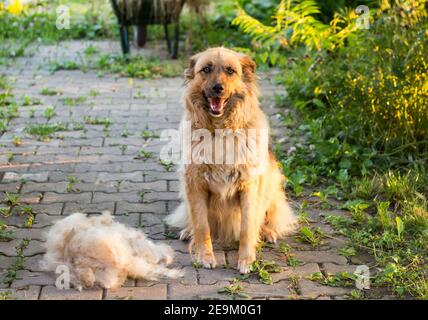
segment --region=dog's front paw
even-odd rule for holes
[[[250,273],[250,266],[253,261],[252,261],[249,259],[243,259],[245,260],[240,260],[239,259],[237,268],[241,274],[246,274]]]
[[[256,260],[255,251],[256,250],[250,250],[247,248],[241,248],[240,251],[237,268],[241,274],[248,274],[250,271],[250,265]]]
[[[211,269],[216,267],[216,260],[214,255],[212,252],[208,252],[204,251],[206,252],[201,252],[198,254],[197,255],[196,259],[197,263],[201,264],[204,268]]]

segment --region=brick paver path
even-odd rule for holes
[[[227,294],[217,292],[231,283],[239,274],[234,268],[237,262],[237,251],[217,249],[216,254],[219,267],[213,270],[197,269],[192,266],[186,244],[174,238],[174,233],[165,229],[162,219],[178,205],[178,184],[176,168],[169,168],[159,162],[159,151],[166,144],[155,136],[163,129],[177,129],[181,114],[182,79],[178,77],[146,80],[133,80],[113,75],[98,76],[96,71],[59,71],[51,75],[48,70],[49,59],[72,59],[88,45],[81,41],[49,47],[42,47],[34,51],[32,56],[19,59],[10,66],[0,66],[0,74],[5,74],[12,83],[13,93],[18,101],[22,102],[25,96],[41,99],[41,105],[19,106],[19,116],[11,121],[8,131],[0,136],[0,200],[6,199],[6,192],[19,195],[20,205],[15,207],[10,217],[0,217],[7,226],[5,230],[12,232],[12,240],[0,242],[0,294],[13,298],[38,299],[160,299],[229,298]],[[122,289],[114,290],[56,290],[54,275],[40,271],[39,261],[43,253],[43,234],[52,223],[74,212],[98,213],[108,209],[122,222],[141,229],[152,239],[170,244],[177,252],[175,265],[184,268],[186,273],[183,279],[154,282],[129,280]],[[286,258],[277,246],[263,248],[263,259],[275,261],[281,268],[280,272],[272,274],[273,285],[262,284],[254,274],[240,282],[243,292],[251,298],[313,298],[328,299],[343,298],[351,288],[329,287],[305,278],[315,272],[331,273],[356,270],[336,249],[344,244],[336,235],[334,239],[325,239],[324,244],[315,249],[290,237],[282,242],[291,246],[291,255],[300,262],[296,267],[288,267]],[[277,141],[281,139],[287,141],[287,129],[279,126],[281,122],[273,103],[275,94],[281,89],[272,83],[271,76],[261,73],[262,106],[271,117]],[[46,124],[63,123],[76,130],[56,132],[49,141],[40,141],[23,130],[29,124]],[[320,210],[307,210],[313,224],[331,234],[331,229],[321,221]],[[118,49],[117,43],[97,42],[93,44],[104,52]],[[86,119],[111,119],[111,125],[84,124],[90,120]],[[29,215],[21,212],[26,204],[36,213],[32,224]],[[53,105],[56,113],[48,122],[44,109]],[[40,94],[45,88],[61,92],[52,96]],[[140,155],[140,149],[152,154],[145,162]],[[22,144],[15,146],[16,137],[22,137]],[[4,200],[0,206],[7,209],[8,205]],[[343,214],[333,210],[331,214]]]

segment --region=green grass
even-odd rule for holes
[[[79,70],[80,68],[79,64],[75,61],[69,60],[51,60],[53,61],[49,61],[48,66],[49,64],[49,71],[52,73],[54,73],[61,70]]]
[[[279,251],[285,255],[287,265],[294,268],[298,266],[300,263],[300,261],[296,259],[293,253],[291,253],[291,246],[283,242],[280,242],[279,245]]]
[[[28,228],[32,228],[35,221],[35,213],[32,207],[30,206],[24,206],[20,208],[20,214],[26,216],[23,227]]]
[[[47,119],[47,121],[51,120],[56,114],[55,107],[50,106],[45,109],[43,113],[43,117]]]
[[[73,192],[79,192],[79,190],[76,186],[75,184],[78,183],[80,183],[80,180],[76,179],[77,178],[73,175],[70,175],[68,178],[68,182],[66,188],[66,190],[68,193]]]
[[[8,290],[9,291],[0,292],[0,300],[9,300],[13,299],[12,294],[12,292]]]
[[[83,130],[83,126],[74,124],[73,126],[70,126],[69,123],[56,123],[52,124],[43,124],[27,125],[24,129],[25,132],[36,137],[40,140],[45,140],[53,137],[54,133],[61,131],[72,131]]]
[[[54,89],[48,88],[45,87],[40,90],[40,94],[42,95],[49,96],[53,96],[63,94],[59,91]]]
[[[84,96],[81,96],[77,97],[65,97],[60,99],[61,102],[66,106],[74,106],[82,104],[86,102],[87,98]]]
[[[23,98],[22,106],[29,106],[38,105],[42,104],[42,101],[38,98],[31,97],[27,95],[26,94]]]
[[[146,128],[147,129],[142,130],[141,132],[141,136],[145,141],[151,138],[159,138],[159,134],[158,134],[155,132]]]
[[[135,78],[143,78],[141,79],[149,78],[174,77],[182,74],[183,66],[180,62],[164,62],[159,60],[158,58],[138,56],[125,59],[120,55],[104,55],[99,56],[91,68],[105,72]]]
[[[22,138],[19,136],[13,135],[12,140],[12,141],[15,146],[19,146],[22,145]]]
[[[5,273],[4,274],[2,280],[1,278],[2,283],[9,285],[14,281],[19,279],[18,272],[23,269],[25,258],[24,254],[24,250],[26,249],[30,242],[30,239],[23,239],[16,247],[16,257],[14,262],[11,266],[7,268]]]
[[[339,272],[335,274],[329,274],[325,277],[321,272],[317,272],[305,277],[309,280],[318,282],[321,284],[334,287],[351,287],[355,286],[355,282],[357,278],[356,275],[346,272]]]
[[[151,158],[152,157],[152,153],[144,150],[145,149],[141,149],[139,152],[138,158],[143,160],[144,161],[145,161]]]
[[[5,193],[5,198],[4,202],[11,207],[17,206],[20,202],[20,196],[17,194],[12,194],[8,192]]]
[[[103,125],[107,127],[113,123],[113,122],[110,118],[106,117],[100,117],[96,116],[96,117],[89,116],[85,116],[84,119],[85,124],[94,125]]]
[[[9,230],[6,230],[7,226],[1,219],[0,221],[0,242],[6,242],[10,241],[14,239],[13,232]],[[0,214],[3,215],[1,212]]]
[[[255,273],[258,277],[260,282],[264,284],[272,284],[273,282],[272,278],[270,274],[273,273],[277,273],[281,271],[281,269],[274,261],[270,261],[258,259],[259,260],[254,261],[250,266],[250,272]]]
[[[314,229],[307,226],[304,226],[300,228],[298,237],[297,238],[303,242],[308,243],[313,247],[317,247],[322,244],[323,244],[323,240],[324,234],[321,229],[318,228]]]
[[[233,300],[237,298],[249,299],[249,295],[245,293],[245,291],[243,287],[238,283],[235,282],[222,288],[218,290],[218,293],[223,294],[224,294]]]
[[[173,164],[175,163],[171,161],[167,161],[165,160],[159,159],[159,163],[165,168],[165,170],[169,172],[173,170],[175,164]]]

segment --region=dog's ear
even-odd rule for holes
[[[249,56],[241,53],[240,58],[241,64],[243,72],[243,75],[244,81],[248,82],[252,82],[255,80],[256,64],[253,59]]]
[[[184,70],[185,82],[186,83],[190,81],[194,78],[195,74],[195,70],[194,70],[198,57],[199,59],[199,54],[198,54],[191,56],[188,63],[188,67]]]

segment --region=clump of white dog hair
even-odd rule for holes
[[[97,285],[103,288],[116,288],[122,285],[128,277],[152,280],[156,280],[162,277],[177,278],[183,275],[180,270],[165,267],[173,262],[174,252],[171,247],[165,244],[156,244],[151,241],[139,230],[128,227],[113,220],[109,212],[105,212],[101,215],[87,216],[81,213],[75,213],[55,223],[47,233],[46,252],[42,261],[42,267],[47,271],[55,271],[58,266],[65,265],[70,269],[70,282],[79,290]]]

